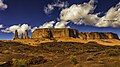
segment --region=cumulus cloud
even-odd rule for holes
[[[3,28],[3,26],[4,25],[0,24],[0,28]]]
[[[60,9],[68,7],[68,5],[69,5],[67,1],[63,2],[62,2],[59,0],[58,1],[52,4],[47,4],[49,5],[45,6],[44,11],[47,15],[48,14],[52,12],[55,8],[56,7]]]
[[[9,27],[4,30],[1,30],[2,32],[7,33],[14,33],[15,31],[16,30],[17,30],[19,35],[21,35],[23,33],[24,35],[25,31],[26,30],[30,30],[31,28],[32,27],[27,24],[21,24],[23,25],[18,24],[20,25],[13,25]]]
[[[107,13],[106,11],[106,15],[102,17],[98,17],[98,14],[100,13],[93,14],[94,10],[96,7],[95,3],[96,1],[94,0],[89,1],[91,2],[80,4],[74,4],[68,8],[62,10],[60,16],[60,22],[56,23],[55,28],[63,27],[63,28],[68,25],[69,22],[67,21],[71,21],[75,24],[82,24],[95,26],[100,27],[120,27],[120,18],[119,20],[120,16],[120,4],[119,2],[116,6],[109,9]]]
[[[113,27],[120,27],[120,3],[119,3],[114,7],[110,8],[106,14],[106,15],[99,19],[98,24],[97,22],[96,26],[101,27],[110,27],[108,26]]]
[[[59,21],[56,23],[55,24],[54,28],[68,28],[71,26],[67,26],[69,22],[70,21],[74,22],[76,24],[82,24],[83,23],[87,25],[94,25],[97,23],[95,22],[99,20],[99,16],[98,18],[97,14],[90,14],[93,13],[95,8],[96,8],[96,5],[94,5],[96,1],[95,0],[91,0],[89,3],[85,3],[81,4],[77,5],[79,4],[74,4],[68,8],[67,7],[61,11],[60,16],[60,21]],[[54,6],[56,6],[63,7],[63,6],[61,3],[60,5],[56,4],[52,5],[48,4],[48,8],[51,10],[55,9],[54,8]],[[46,27],[46,24],[50,24],[49,23],[45,23],[45,25]]]
[[[31,29],[31,33],[32,32],[37,29],[44,28],[54,28],[55,21],[49,21],[51,22],[47,22],[42,25],[38,27],[34,27]]]
[[[3,10],[7,8],[8,6],[2,2],[4,1],[2,0],[0,0],[0,9]]]
[[[68,21],[69,20],[77,22],[81,19],[79,18],[81,18],[85,17],[87,14],[88,16],[88,14],[93,8],[93,4],[89,4],[86,3],[78,5],[74,4],[70,7],[62,10],[60,15],[60,19],[64,21]]]
[[[45,23],[41,26],[38,28],[53,28],[55,21],[49,21],[51,22],[47,22]]]
[[[97,15],[101,13],[97,13],[95,15],[94,11],[97,5],[96,4],[97,1],[95,0],[91,0],[87,3],[79,4],[74,4],[69,7],[67,7],[63,9],[62,10],[60,14],[60,18],[59,18],[58,22],[50,21],[52,22],[47,22],[41,26],[39,27],[34,27],[33,30],[37,29],[38,28],[69,28],[71,27],[67,25],[71,22],[73,22],[75,24],[79,25],[83,24],[88,25],[99,27],[120,27],[120,18],[119,20],[120,16],[120,3],[119,3],[114,7],[110,8],[103,17],[97,17],[99,16]],[[51,11],[52,9],[53,11],[55,6],[63,8],[62,7],[64,6],[59,6],[63,4],[57,3],[59,4],[54,3],[56,4],[48,4],[48,5],[47,9]]]
[[[69,28],[71,27],[66,25],[70,22],[59,21],[61,22],[57,22],[54,27],[55,28]]]
[[[68,8],[62,10],[60,16],[60,20],[63,22],[59,23],[61,22],[56,23],[59,24],[63,25],[64,28],[65,24],[66,26],[68,22],[66,21],[71,21],[75,23],[76,24],[82,24],[83,23],[87,25],[94,25],[99,18],[98,16],[97,18],[97,14],[89,14],[95,11],[94,10],[96,6],[94,5],[95,1],[93,0],[92,0],[88,3],[85,3],[77,5],[78,4],[74,4]]]

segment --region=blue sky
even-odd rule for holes
[[[4,3],[8,5],[8,8],[4,10],[1,10],[0,13],[0,24],[3,24],[4,26],[3,30],[4,29],[12,25],[19,24],[25,24],[25,23],[30,25],[32,27],[40,26],[41,25],[48,21],[58,20],[56,19],[59,18],[60,14],[60,13],[62,9],[61,9],[57,7],[53,10],[52,11],[50,14],[46,14],[44,11],[45,6],[49,5],[47,4],[52,4],[58,1],[56,0],[4,0]],[[117,33],[120,37],[120,28],[118,27],[119,28],[105,27],[96,27],[88,25],[83,24],[81,25],[76,25],[72,23],[70,23],[68,24],[72,27],[71,28],[79,29],[77,30],[84,32],[89,32],[93,31],[98,32],[112,32]],[[114,6],[120,2],[120,0],[98,0],[97,6],[95,10],[94,9],[94,13],[102,13],[99,15],[103,16],[110,8]],[[65,2],[67,1],[69,4],[68,8],[69,7],[74,4],[81,4],[85,2],[89,2],[89,0],[62,0],[60,1]],[[12,37],[12,33],[6,33],[0,32],[0,39],[11,39]]]

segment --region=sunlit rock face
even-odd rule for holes
[[[44,28],[40,29],[36,29],[32,34],[32,38],[37,38],[35,39],[42,38],[67,38],[72,37],[73,38],[88,39],[119,39],[118,35],[114,33],[110,32],[78,32],[78,30],[69,28]]]
[[[46,38],[51,37],[58,38],[65,37],[69,37],[78,38],[78,31],[74,29],[66,28],[44,28],[42,29],[36,29],[32,34],[32,38]]]
[[[79,35],[80,39],[119,39],[118,35],[114,33],[110,32],[80,32]]]

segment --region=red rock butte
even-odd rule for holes
[[[37,29],[32,33],[32,37],[33,39],[36,38],[70,38],[68,37],[72,38],[70,37],[74,38],[87,39],[119,39],[118,35],[114,33],[110,32],[77,32],[79,31],[75,29],[65,28],[45,28],[41,29]]]
[[[33,32],[32,37],[33,38],[63,38],[66,37],[64,38],[69,37],[78,38],[78,31],[74,29],[66,28],[45,28],[43,29],[37,29]]]
[[[36,45],[41,43],[50,42],[73,42],[86,43],[92,41],[96,42],[100,44],[107,45],[120,45],[120,41],[118,35],[114,33],[110,32],[79,32],[78,30],[69,28],[40,28],[42,29],[37,29],[34,31],[33,32],[31,37],[29,37],[27,29],[24,34],[21,35],[21,39],[18,35],[18,33],[16,30],[14,36],[14,40],[12,41],[15,41],[31,45]]]

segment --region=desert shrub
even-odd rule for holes
[[[119,56],[120,54],[120,52],[117,50],[111,50],[107,51],[108,55],[111,56]]]
[[[3,42],[2,44],[5,46],[17,45],[20,45],[22,43],[12,42]]]
[[[93,57],[87,57],[87,59],[85,60],[89,61],[93,61],[94,60]]]
[[[101,51],[104,50],[104,47],[98,45],[97,47],[96,45],[96,49]]]
[[[46,62],[47,60],[43,58],[45,57],[39,56],[37,57],[34,57],[30,59],[29,60],[28,64],[34,64],[32,65],[37,64],[41,64]]]
[[[13,67],[25,67],[27,64],[27,60],[23,59],[12,59],[12,61]]]
[[[0,67],[11,67],[13,65],[11,64],[12,62],[10,59],[9,61],[1,62]]]
[[[71,54],[70,59],[73,65],[74,63],[74,65],[78,64],[78,62],[76,56],[72,55]]]
[[[3,50],[2,53],[5,54],[9,54],[10,53],[9,50]]]
[[[53,42],[58,42],[58,40],[54,38],[53,39],[52,38]]]

